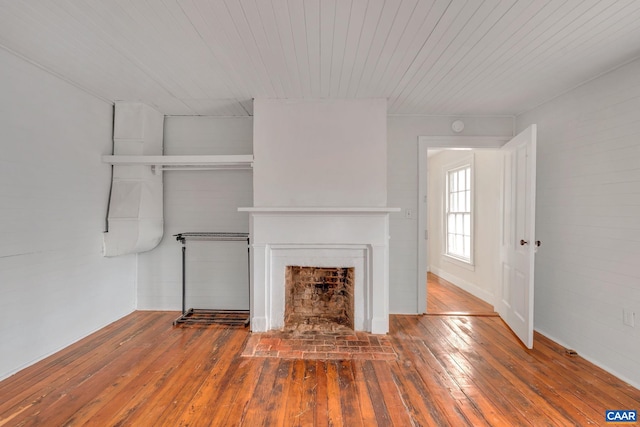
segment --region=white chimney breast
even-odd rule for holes
[[[251,265],[251,328],[255,332],[284,328],[285,306],[285,271],[287,266],[330,267],[353,267],[355,272],[354,297],[354,329],[380,334],[388,333],[389,279],[389,213],[400,210],[387,207],[387,153],[386,100],[377,99],[359,100],[282,100],[256,99],[254,103],[254,207],[238,209],[250,213]]]
[[[338,206],[385,207],[387,202],[387,150],[386,99],[345,100],[289,100],[255,99],[254,107],[254,206],[293,207],[307,206],[334,207]]]

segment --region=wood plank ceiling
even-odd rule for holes
[[[640,0],[229,0],[0,0],[0,46],[106,100],[142,100],[168,115],[212,115],[241,116],[252,115],[252,98],[388,98],[389,114],[514,115],[521,113],[609,70],[640,56]]]

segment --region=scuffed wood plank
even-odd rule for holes
[[[337,361],[336,364],[340,394],[343,421],[345,425],[350,426],[364,425],[364,418],[360,407],[356,390],[356,385],[352,374],[351,367],[352,362],[344,361]]]
[[[350,364],[352,377],[357,399],[358,406],[360,410],[362,422],[366,426],[377,424],[381,426],[390,425],[386,409],[382,400],[373,401],[369,392],[366,381],[367,374],[372,374],[375,378],[372,369],[364,370],[367,362],[361,361],[355,361]]]
[[[372,364],[376,376],[376,380],[370,379],[368,381],[369,392],[373,395],[378,395],[371,389],[378,388],[388,413],[389,418],[394,426],[399,426],[416,425],[415,420],[411,417],[410,413],[407,409],[404,402],[394,381],[388,363],[382,362],[368,362]],[[377,401],[379,398],[372,397],[372,400]]]
[[[291,383],[290,379],[294,363],[294,360],[284,359],[279,362],[276,372],[276,378],[273,386],[270,390],[270,398],[267,404],[266,409],[262,414],[263,418],[263,424],[266,426],[275,425],[273,426],[284,425],[286,407],[282,401],[283,396],[287,396]]]
[[[273,409],[272,407],[273,403],[271,398],[275,389],[274,387],[279,375],[280,370],[276,367],[279,365],[279,360],[272,358],[266,358],[264,362],[263,368],[258,379],[258,384],[255,391],[251,397],[244,421],[248,425],[260,425],[265,419],[265,415],[270,413]]]
[[[317,381],[315,415],[316,427],[328,427],[330,418],[328,404],[329,396],[327,384],[327,362],[323,361],[316,361],[316,367]]]
[[[303,385],[305,372],[304,371],[304,360],[295,360],[293,366],[289,380],[290,386],[288,390],[288,394],[284,396],[286,400],[285,419],[285,425],[300,425],[300,418],[303,412],[302,408],[303,402]]]
[[[326,369],[328,404],[327,416],[328,424],[331,426],[335,426],[344,425],[342,414],[340,396],[340,389],[338,375],[338,368],[335,361],[328,361],[326,364]]]
[[[300,426],[313,425],[317,425],[316,419],[317,411],[316,413],[317,392],[318,374],[315,360],[304,360],[304,373],[302,387],[301,403],[299,420]]]

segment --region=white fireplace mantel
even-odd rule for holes
[[[400,208],[376,207],[245,207],[237,210],[250,213],[251,265],[251,331],[260,332],[282,328],[284,324],[284,269],[288,265],[335,267],[355,267],[356,283],[355,309],[356,315],[355,329],[378,334],[388,333],[389,324],[389,213],[398,212]]]

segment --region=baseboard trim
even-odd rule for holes
[[[535,331],[561,346],[568,349],[572,349],[576,351],[579,357],[581,357],[596,366],[625,382],[636,388],[640,389],[640,384],[634,381],[623,375],[599,361],[591,357],[587,354],[582,352],[580,348],[568,344],[539,328],[534,328]]]

